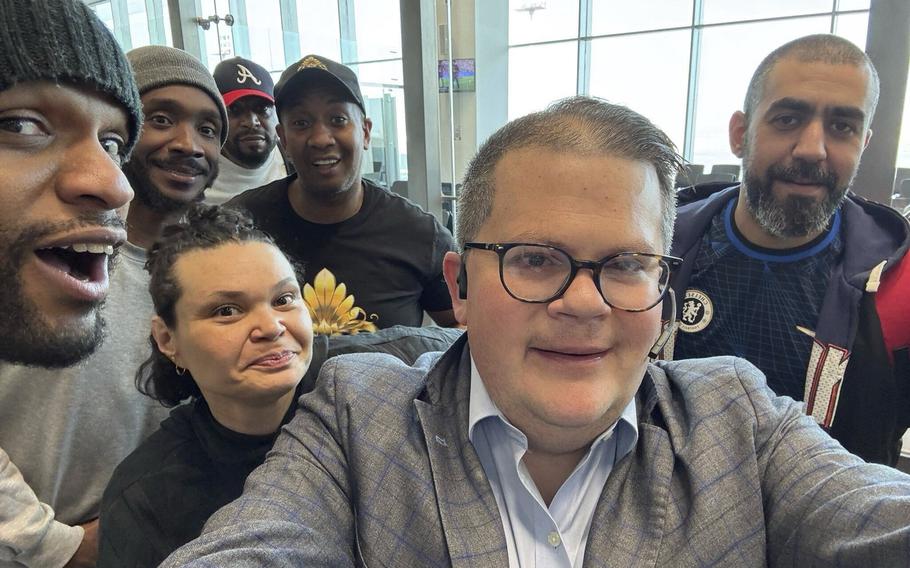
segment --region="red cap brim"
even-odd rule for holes
[[[257,96],[265,99],[273,103],[274,103],[274,98],[266,93],[262,91],[254,89],[239,89],[237,90],[231,91],[222,95],[225,105],[229,106],[238,99],[247,96]]]

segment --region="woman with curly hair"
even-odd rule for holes
[[[183,221],[167,228],[149,253],[150,290],[155,308],[150,341],[153,353],[137,372],[138,389],[174,409],[159,429],[118,466],[102,500],[99,566],[156,566],[174,549],[198,536],[206,519],[221,506],[239,496],[249,473],[262,462],[283,423],[288,422],[296,408],[295,393],[311,362],[313,340],[312,323],[299,286],[296,271],[281,250],[243,214],[227,209],[201,205],[192,207]]]

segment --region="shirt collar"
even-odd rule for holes
[[[474,436],[475,426],[486,418],[499,418],[503,424],[516,431],[521,432],[511,424],[492,400],[478,371],[472,355],[471,356],[471,382],[470,386],[468,436],[471,442],[475,443]],[[628,449],[621,448],[620,456],[626,454],[636,442],[638,435],[637,407],[634,395],[621,414],[620,418],[603,433],[594,440],[592,447],[610,436],[619,423],[624,423],[633,436],[625,438],[631,441]]]

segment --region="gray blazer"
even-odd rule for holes
[[[603,489],[591,527],[583,566],[910,566],[910,478],[888,467],[868,464],[844,451],[788,398],[774,397],[760,373],[746,361],[729,357],[652,364],[638,393],[640,434],[635,450],[617,464]],[[446,566],[486,568],[509,565],[500,516],[486,476],[467,436],[470,372],[465,336],[443,355],[429,353],[411,367],[384,355],[341,356],[326,363],[315,391],[301,399],[301,410],[281,434],[265,463],[248,479],[243,496],[211,517],[202,536],[173,554],[162,566]]]

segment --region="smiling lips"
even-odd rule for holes
[[[331,158],[325,158],[313,161],[312,165],[318,168],[329,168],[339,163],[341,158],[333,157]]]
[[[533,347],[532,350],[538,354],[548,359],[569,362],[586,362],[597,361],[608,355],[609,349],[602,349],[595,347],[558,347],[552,348]]]
[[[195,182],[197,177],[205,175],[208,173],[206,169],[194,164],[188,164],[185,162],[178,163],[160,162],[153,162],[153,165],[167,174],[172,179],[180,183],[191,184]]]
[[[271,352],[252,361],[249,366],[254,367],[260,367],[270,369],[278,369],[286,367],[297,355],[296,352],[289,350],[283,350]]]

